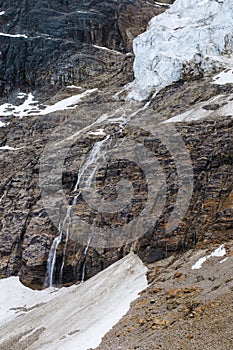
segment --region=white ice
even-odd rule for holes
[[[103,50],[108,52],[113,53],[120,55],[124,55],[122,53],[116,50],[113,50],[106,47],[95,45],[91,45],[94,47],[98,49]]]
[[[134,41],[133,46],[135,55],[134,68],[135,80],[128,86],[129,90],[129,99],[140,100],[147,98],[150,93],[156,93],[163,88],[180,79],[184,70],[188,73],[191,66],[193,70],[200,68],[206,73],[210,73],[217,67],[228,67],[232,62],[233,40],[232,41],[233,23],[233,4],[232,0],[217,1],[215,0],[176,0],[174,4],[165,12],[153,18],[149,23],[148,30],[137,37]]]
[[[73,85],[68,85],[70,86],[66,86],[66,88],[73,89],[83,89],[79,86]]]
[[[162,3],[154,1],[155,6],[166,7],[164,6],[169,7],[172,5],[166,3]]]
[[[222,85],[227,84],[233,84],[233,69],[227,69],[217,75],[213,78],[214,84]]]
[[[188,122],[197,121],[206,118],[216,118],[216,116],[220,117],[218,118],[225,117],[233,118],[233,96],[232,94],[228,96],[220,95],[216,96],[206,101],[202,102],[196,104],[195,107],[187,111],[162,122],[162,124],[181,122]],[[207,106],[211,107],[211,105],[216,105],[216,110],[215,108],[211,109],[205,108]]]
[[[27,35],[21,34],[14,34],[0,33],[0,36],[3,36],[15,38],[27,38]]]
[[[30,115],[46,115],[50,113],[59,111],[63,110],[72,109],[76,108],[76,105],[85,97],[98,90],[96,89],[90,89],[80,94],[74,95],[68,98],[62,100],[52,105],[48,105],[44,106],[44,110],[40,108],[40,103],[34,99],[34,96],[30,92],[27,96],[24,102],[18,106],[7,103],[0,105],[0,116],[17,116],[20,118]],[[21,92],[17,97],[21,99],[25,97]]]
[[[104,131],[104,129],[100,128],[100,129],[95,130],[97,131],[93,131],[89,132],[89,135],[100,136],[102,136],[106,135]]]
[[[147,269],[136,255],[130,254],[124,258],[88,280],[84,283],[67,288],[63,288],[57,293],[50,289],[40,292],[36,291],[32,291],[27,288],[20,285],[18,279],[14,277],[4,280],[0,280],[0,286],[1,290],[0,299],[1,303],[0,344],[0,348],[3,347],[15,337],[19,338],[18,343],[19,348],[30,341],[30,336],[36,331],[42,330],[39,335],[29,347],[30,350],[52,350],[56,349],[69,350],[86,350],[90,348],[96,348],[101,341],[101,339],[121,318],[129,309],[131,302],[137,298],[139,293],[147,287],[146,273]],[[9,310],[12,308],[20,308],[17,310]],[[32,309],[19,309],[23,307]]]
[[[6,146],[2,146],[1,145],[0,150],[4,150],[15,151],[20,149],[22,148],[15,148],[8,145],[4,145]]]
[[[38,304],[46,302],[56,297],[66,291],[66,288],[59,289],[53,288],[49,288],[42,291],[38,291],[30,289],[26,287],[20,282],[18,277],[8,277],[10,278],[0,279],[0,291],[1,289],[0,298],[0,323],[6,322],[10,320],[15,319],[18,315],[26,313],[26,308],[30,308]]]

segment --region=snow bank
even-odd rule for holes
[[[25,101],[21,104],[16,106],[11,104],[7,103],[0,105],[0,116],[17,116],[20,118],[31,115],[46,115],[50,113],[59,111],[63,110],[72,109],[76,108],[76,105],[84,98],[97,90],[96,88],[94,89],[86,90],[85,92],[78,94],[62,100],[52,105],[47,105],[41,106],[39,102],[35,100],[32,92],[27,95],[23,93],[19,93],[17,98],[21,99],[25,98]]]
[[[102,338],[111,328],[128,310],[131,302],[137,298],[139,292],[147,287],[146,273],[147,269],[138,257],[132,254],[130,254],[124,258],[84,283],[67,288],[63,288],[56,293],[50,289],[40,292],[31,290],[19,284],[18,279],[14,277],[4,280],[0,280],[1,294],[0,298],[2,307],[1,312],[3,322],[0,323],[0,348],[9,348],[9,344],[13,345],[16,341],[18,347],[30,350],[52,350],[56,349],[69,350],[85,350],[91,348],[96,348],[99,344]],[[18,307],[18,310],[9,310],[13,307],[14,308]],[[18,312],[12,320],[13,313]]]
[[[10,278],[0,279],[0,323],[2,323],[13,319],[20,315],[25,313],[27,309],[29,309],[40,303],[44,303],[54,298],[59,294],[63,294],[66,289],[65,288],[59,289],[53,288],[49,288],[42,291],[38,291],[30,289],[21,284],[18,277],[8,277]]]
[[[140,35],[135,39],[133,44],[135,56],[134,67],[135,81],[129,85],[130,92],[129,99],[140,100],[145,98],[152,92],[157,93],[158,91],[181,78],[183,73],[189,74],[192,70],[193,75],[203,72],[209,72],[219,67],[232,63],[233,37],[233,0],[176,0],[174,4],[164,13],[153,18],[149,24],[148,30]]]
[[[214,257],[222,257],[226,254],[226,250],[224,246],[224,244],[223,244],[218,248],[214,251],[214,252],[209,255],[203,257],[198,260],[192,267],[192,269],[200,269],[205,261],[207,261],[209,258]]]
[[[233,94],[228,95],[230,96],[220,95],[216,96],[206,101],[202,102],[196,104],[195,107],[181,114],[179,114],[167,120],[162,122],[162,124],[182,122],[188,122],[197,121],[201,119],[208,118],[216,118],[217,115],[220,118],[224,117],[233,118],[232,114],[233,108]]]
[[[226,69],[217,75],[213,78],[214,84],[220,85],[229,84],[233,84],[233,69]]]

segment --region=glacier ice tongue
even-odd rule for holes
[[[219,68],[229,65],[233,65],[233,0],[176,0],[174,4],[165,12],[160,15],[153,18],[149,23],[148,30],[140,35],[135,39],[133,44],[135,56],[134,67],[135,80],[128,86],[129,92],[128,98],[141,101],[151,93],[156,93],[163,88],[180,79],[186,74],[201,75],[215,71]]]

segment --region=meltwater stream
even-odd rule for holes
[[[63,251],[63,255],[61,267],[60,272],[60,283],[62,283],[63,272],[64,268],[66,250],[69,237],[69,231],[72,219],[71,215],[72,209],[77,203],[78,198],[82,192],[78,192],[74,197],[72,201],[71,205],[68,206],[64,220],[59,224],[58,233],[53,242],[50,250],[47,262],[47,270],[44,285],[44,287],[49,287],[53,286],[55,278],[56,264],[56,257],[57,249],[62,240],[64,228],[66,227],[65,232],[66,239]],[[85,187],[89,188],[91,184],[96,171],[98,166],[97,162],[101,155],[104,150],[104,146],[111,141],[109,134],[103,140],[96,142],[91,152],[79,171],[76,183],[74,188],[74,192],[77,192],[81,180],[83,175],[90,165],[93,164],[95,165],[91,173],[85,182]],[[88,243],[84,251],[84,259],[85,259],[88,251],[91,239],[89,237]],[[85,260],[84,264],[82,271],[82,282],[85,278]]]
[[[93,170],[85,181],[84,186],[87,189],[91,187],[92,181],[97,169],[98,161],[105,151],[107,146],[111,144],[112,140],[109,134],[104,139],[95,143],[89,155],[86,160],[81,167],[78,174],[76,183],[73,192],[79,192],[73,197],[72,204],[68,206],[64,220],[59,224],[58,233],[53,242],[50,250],[47,262],[47,268],[45,280],[44,287],[50,287],[54,285],[55,279],[56,263],[57,249],[62,240],[63,236],[63,232],[65,231],[66,240],[63,251],[62,264],[61,264],[59,280],[60,284],[62,284],[63,273],[65,262],[65,258],[67,245],[69,237],[69,232],[72,219],[71,215],[73,206],[77,205],[77,200],[81,193],[78,189],[82,178],[89,166],[94,164]],[[140,112],[148,108],[150,104],[152,99],[150,99],[147,103],[135,111],[133,112],[127,111],[129,112],[128,116],[125,116],[121,109],[117,110],[111,115],[104,115],[98,119],[96,123],[104,121],[109,120],[109,122],[115,122],[119,123],[119,132],[121,133],[124,129],[131,118],[135,116]],[[89,237],[88,242],[83,254],[84,256],[84,263],[82,269],[82,275],[81,280],[83,283],[85,279],[86,263],[86,257],[91,241],[91,237]],[[113,118],[120,112],[121,116]]]

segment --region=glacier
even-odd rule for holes
[[[180,79],[186,75],[191,75],[195,76],[208,74],[233,65],[233,4],[232,0],[176,0],[174,4],[165,12],[160,15],[153,18],[149,23],[147,31],[143,33],[134,39],[133,47],[135,56],[134,65],[134,70],[135,80],[127,87],[129,91],[128,99],[140,101],[146,98],[151,94],[156,94],[163,88]]]
[[[42,291],[31,290],[20,283],[18,277],[12,277],[0,280],[0,349],[7,349],[12,348],[34,350],[52,350],[56,349],[69,350],[84,350],[96,348],[100,343],[103,336],[128,312],[130,305],[148,285],[146,274],[148,269],[136,255],[131,253],[83,283],[59,289],[53,288],[48,288]]]

